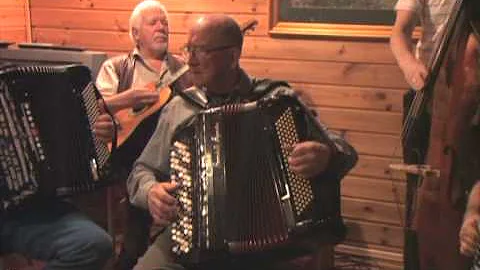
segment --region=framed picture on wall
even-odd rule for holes
[[[270,0],[270,34],[292,35],[354,37],[386,38],[390,36],[395,14],[394,9],[397,0]]]

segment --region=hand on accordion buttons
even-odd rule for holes
[[[104,114],[99,115],[95,123],[94,124],[93,131],[96,136],[101,140],[106,143],[110,141],[111,141],[113,135],[114,129],[114,125],[109,115],[108,115],[104,113]]]
[[[329,162],[331,154],[331,149],[326,145],[316,141],[306,141],[299,143],[295,144],[289,156],[288,160],[290,168],[293,172],[297,174],[306,178],[310,178],[318,175],[323,172],[326,168]]]
[[[173,221],[176,219],[178,210],[178,203],[176,199],[172,194],[178,187],[178,183],[168,182],[163,182],[154,184],[148,193],[148,205],[149,211],[152,217],[155,224],[166,227]]]
[[[460,253],[467,256],[473,256],[479,247],[479,240],[478,224],[480,216],[475,214],[475,215],[466,215],[459,234],[460,246]]]

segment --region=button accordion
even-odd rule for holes
[[[175,194],[180,204],[179,219],[171,226],[171,235],[173,242],[172,251],[185,263],[196,263],[204,261],[216,254],[248,254],[271,251],[280,248],[287,247],[308,233],[341,219],[340,212],[340,190],[338,181],[327,179],[307,179],[293,173],[289,168],[287,159],[295,143],[305,140],[311,123],[315,123],[327,144],[332,144],[321,125],[317,123],[310,111],[295,97],[280,94],[249,103],[226,105],[205,110],[199,113],[177,130],[173,139],[170,155],[170,179],[180,184]]]
[[[7,68],[0,71],[0,211],[4,211],[34,196],[68,196],[83,192],[90,191],[103,184],[102,180],[107,175],[110,155],[107,146],[92,133],[93,124],[100,113],[97,101],[100,96],[91,79],[88,67],[77,65],[69,66],[28,66]]]

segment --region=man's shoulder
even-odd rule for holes
[[[105,61],[105,64],[108,65],[114,66],[116,70],[119,70],[120,68],[128,63],[128,61],[133,61],[133,57],[131,53],[125,53],[127,54],[122,54],[111,57]]]
[[[170,107],[187,106],[192,106],[201,107],[206,104],[206,98],[202,90],[194,86],[192,86],[182,91],[182,94],[177,94],[169,101],[167,105]]]
[[[268,78],[254,78],[256,77],[252,78],[252,95],[260,97],[269,94],[280,91],[290,91],[291,89],[290,85],[286,81],[280,80],[276,80]]]

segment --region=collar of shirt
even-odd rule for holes
[[[208,101],[210,107],[230,103],[237,103],[242,102],[248,100],[249,97],[252,90],[252,79],[245,73],[242,68],[240,71],[240,77],[237,83],[232,90],[227,94],[217,95],[219,94],[207,94],[206,89],[202,89],[203,94],[207,97]]]
[[[169,57],[170,57],[168,53],[166,53],[164,59],[162,59],[162,66],[160,71],[158,71],[151,66],[146,60],[144,56],[142,55],[138,49],[139,48],[135,48],[132,53],[134,58],[141,63],[142,63],[143,66],[152,72],[159,74],[161,76],[163,76],[168,70]]]

